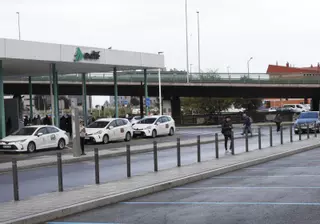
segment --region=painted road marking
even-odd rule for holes
[[[220,187],[209,187],[191,188],[173,188],[173,190],[203,190],[220,189],[320,189],[320,186],[305,187],[293,186],[289,187],[283,186],[268,186],[270,187],[262,186],[263,187],[257,186],[236,186],[232,187],[226,186],[222,186]]]
[[[320,203],[310,203],[300,202],[302,203],[296,202],[120,202],[120,204],[133,205],[284,205],[303,206],[320,206]]]
[[[84,223],[86,222],[47,222],[47,224],[121,224],[119,223],[107,223],[95,222],[93,223],[94,222],[86,223],[88,222]]]
[[[285,168],[297,168],[299,169],[306,168],[310,169],[315,168],[320,168],[320,166],[273,166],[275,167],[270,166],[269,167],[265,167],[251,168],[244,168],[242,169],[249,170],[262,170],[276,168],[282,169]]]
[[[250,175],[252,176],[230,176],[214,177],[210,179],[235,179],[252,178],[279,178],[296,177],[320,177],[320,175],[273,175],[275,176],[269,175],[264,175],[254,176]]]

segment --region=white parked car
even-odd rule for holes
[[[131,124],[135,124],[141,120],[141,116],[135,116],[131,119],[130,123],[131,121]]]
[[[283,107],[284,110],[288,110],[292,112],[297,113],[305,112],[308,110],[301,104],[285,104]]]
[[[170,136],[174,135],[176,129],[175,126],[175,121],[169,116],[149,116],[144,118],[132,126],[132,127],[134,131],[134,136],[139,136],[152,137],[154,138],[161,135],[170,135]]]
[[[110,142],[108,141],[114,141],[121,140],[130,141],[133,135],[132,125],[131,124],[127,119],[115,118],[103,118],[105,119],[100,119],[92,123],[86,128],[86,132],[87,134],[85,138],[86,142],[97,143],[101,143],[106,144]]]
[[[30,126],[24,127],[18,131],[0,140],[0,151],[13,152],[34,152],[41,149],[57,148],[63,150],[69,142],[69,138],[66,132],[54,126],[40,125]]]

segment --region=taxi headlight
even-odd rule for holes
[[[93,134],[96,135],[102,134],[102,130],[99,131]]]
[[[26,139],[18,141],[18,143],[22,143],[26,141],[28,139]]]
[[[147,130],[152,129],[152,126],[149,126],[145,128]]]

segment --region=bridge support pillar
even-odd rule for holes
[[[29,97],[30,113],[30,117],[32,120],[33,116],[33,104],[32,89],[32,80],[31,76],[27,77],[29,78],[29,84],[28,82],[29,87],[28,85],[29,89]]]
[[[145,115],[148,116],[149,114],[149,108],[147,102],[148,94],[148,90],[147,75],[147,71],[148,70],[144,69],[144,84],[145,100]]]
[[[172,97],[171,101],[172,117],[175,121],[176,124],[180,125],[181,123],[181,102],[179,97],[173,96],[175,97]]]
[[[4,75],[3,72],[2,62],[0,59],[0,139],[4,138],[6,134],[5,117],[4,99],[4,93],[3,76]]]
[[[311,103],[311,110],[315,111],[319,111],[319,99],[320,101],[319,97],[313,97]]]
[[[83,114],[84,126],[86,127],[88,125],[87,122],[87,116],[88,118],[87,113],[88,113],[87,104],[87,98],[86,81],[86,75],[84,72],[82,75],[82,91],[83,97],[82,104]]]
[[[54,125],[58,127],[60,126],[59,123],[60,123],[59,108],[58,84],[58,74],[56,70],[56,65],[54,64],[52,64],[52,68],[53,86],[53,90],[54,100],[53,104],[54,114]]]
[[[114,81],[114,100],[115,106],[114,104],[115,108],[115,118],[118,118],[119,114],[118,113],[118,92],[117,77],[117,69],[115,66],[113,71]]]

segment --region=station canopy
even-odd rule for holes
[[[55,63],[57,74],[63,74],[86,73],[99,73],[112,72],[115,66],[118,71],[132,70],[164,68],[164,55],[136,52],[124,51],[91,47],[76,46],[26,41],[0,38],[0,61],[2,61],[3,75],[6,76],[44,76],[52,73],[51,65]]]

